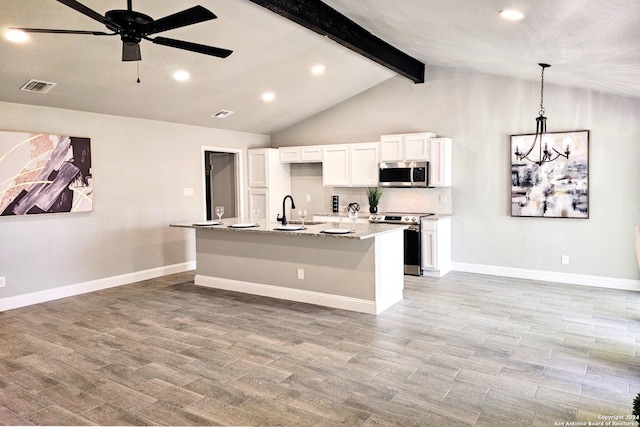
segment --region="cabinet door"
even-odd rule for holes
[[[316,162],[322,162],[322,146],[301,146],[300,149],[300,162],[305,162],[309,163]]]
[[[380,139],[380,153],[379,160],[382,162],[398,162],[403,161],[404,152],[403,145],[403,140],[402,135],[382,135]]]
[[[268,153],[267,149],[250,149],[248,152],[248,185],[251,187],[261,187],[265,188],[268,187]]]
[[[265,218],[270,219],[271,213],[269,210],[270,207],[268,201],[268,190],[264,189],[249,189],[249,213],[253,212],[253,209],[257,208],[260,209],[260,213],[258,217],[258,222]],[[268,219],[267,223],[271,222]]]
[[[404,161],[430,161],[430,151],[429,142],[432,135],[435,136],[435,134],[429,133],[420,133],[416,134],[405,134],[403,138],[404,150]]]
[[[323,186],[349,186],[349,145],[337,144],[335,145],[327,145],[323,147],[323,161],[322,165],[323,173]]]
[[[300,161],[300,147],[279,147],[279,158],[282,163],[296,163]]]
[[[378,185],[379,165],[379,143],[360,143],[350,145],[350,151],[351,171],[350,169],[351,178],[350,182],[352,186],[362,186],[369,187]]]
[[[438,270],[437,243],[437,236],[436,231],[427,231],[423,230],[421,234],[422,240],[421,245],[422,243],[422,268],[425,269]]]
[[[452,146],[452,140],[449,138],[432,138],[430,142],[431,159],[430,164],[430,185],[437,187],[446,187],[451,186]]]

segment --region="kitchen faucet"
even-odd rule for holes
[[[295,209],[295,204],[293,199],[291,195],[288,195],[283,198],[282,210],[283,210],[282,216],[281,218],[279,214],[277,217],[277,221],[282,223],[282,226],[287,225],[287,221],[285,207],[285,202],[288,197],[291,201],[291,209]]]

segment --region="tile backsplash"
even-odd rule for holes
[[[383,193],[378,206],[378,212],[411,212],[422,213],[427,212],[439,214],[452,214],[452,208],[451,187],[444,188],[430,188],[426,189],[414,188],[383,188]],[[349,203],[356,202],[361,206],[361,212],[368,213],[369,207],[367,197],[366,188],[357,188],[335,187],[333,188],[325,188],[325,204],[326,212],[331,212],[331,195],[338,195],[340,199],[340,212],[345,212]]]
[[[316,213],[331,213],[332,209],[331,197],[338,194],[340,205],[340,212],[345,212],[349,203],[356,202],[360,205],[362,214],[368,214],[369,208],[365,187],[324,187],[322,183],[322,168],[320,163],[313,163],[309,164],[291,164],[291,192],[296,202],[296,207],[308,209],[309,215]],[[405,212],[447,214],[452,214],[452,187],[444,188],[384,188],[377,212]],[[297,219],[297,211],[292,215]]]

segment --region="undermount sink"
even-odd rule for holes
[[[306,229],[306,227],[304,227],[301,225],[286,225],[282,226],[278,226],[274,228],[275,230],[284,231],[297,231]]]

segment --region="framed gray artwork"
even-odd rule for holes
[[[89,138],[29,132],[9,131],[0,131],[0,216],[26,215],[68,212],[87,212],[93,210],[93,184],[91,170],[91,143]]]
[[[545,133],[537,138],[535,134],[511,135],[511,216],[520,217],[585,218],[589,218],[589,130]]]

